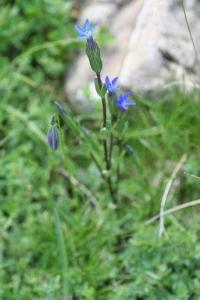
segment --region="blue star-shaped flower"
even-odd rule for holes
[[[116,106],[123,110],[127,110],[129,106],[133,106],[137,104],[136,103],[132,101],[127,101],[128,97],[132,94],[129,92],[123,95],[120,95],[117,101],[116,102]]]
[[[112,94],[116,91],[120,89],[120,87],[118,87],[117,82],[119,78],[120,77],[116,77],[112,80],[109,80],[111,79],[107,76],[106,75],[105,81],[105,85],[109,93]]]
[[[87,19],[85,22],[84,26],[82,28],[81,26],[77,24],[75,27],[78,33],[80,38],[83,39],[84,39],[88,40],[92,38],[93,34],[94,31],[97,25],[98,24],[93,24]]]

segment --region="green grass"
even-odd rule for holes
[[[77,43],[74,38],[72,10],[62,0],[51,2],[38,1],[45,6],[40,9],[32,2],[23,1],[10,7],[6,1],[0,16],[1,27],[0,86],[0,236],[0,300],[60,300],[128,300],[153,299],[177,300],[200,299],[200,273],[199,269],[200,237],[199,206],[190,208],[165,217],[166,233],[160,240],[158,236],[159,223],[145,224],[151,217],[159,213],[161,199],[168,180],[182,156],[186,154],[186,161],[177,175],[165,207],[170,208],[199,198],[200,181],[186,174],[200,175],[199,153],[200,143],[199,137],[200,121],[200,92],[196,91],[190,94],[177,89],[161,92],[154,96],[146,95],[145,99],[137,97],[138,106],[128,113],[129,127],[125,134],[125,143],[133,147],[134,153],[125,152],[120,164],[121,172],[119,190],[121,200],[116,208],[112,203],[106,186],[102,180],[95,165],[91,160],[88,150],[88,143],[81,142],[74,129],[62,121],[63,135],[63,145],[56,153],[48,149],[46,142],[46,132],[55,109],[53,102],[58,98],[64,99],[62,87],[65,70],[74,56]],[[98,147],[98,142],[92,132],[97,132],[101,122],[100,112],[92,116],[76,115],[75,119],[90,130],[91,141]],[[97,200],[99,205],[93,206],[91,196],[85,196],[83,190],[78,182],[85,186]],[[63,176],[64,170],[73,177],[73,181]],[[120,160],[115,150],[114,168]],[[67,24],[69,29],[67,39],[68,43],[64,43]],[[16,19],[9,22],[11,11]],[[96,152],[101,162],[101,152]]]

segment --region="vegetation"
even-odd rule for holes
[[[151,218],[159,213],[162,198],[168,182],[178,164],[182,163],[173,181],[167,200],[165,209],[199,199],[200,180],[190,175],[200,176],[199,156],[200,100],[199,90],[189,93],[175,89],[159,91],[156,95],[147,95],[145,99],[136,96],[137,107],[127,113],[127,117],[130,127],[126,130],[123,155],[121,159],[115,154],[115,164],[120,163],[119,195],[121,200],[117,205],[112,203],[107,188],[90,156],[88,144],[81,141],[70,124],[71,116],[67,123],[62,121],[63,132],[62,147],[55,151],[48,148],[46,138],[52,114],[55,110],[54,101],[59,99],[69,114],[70,110],[64,100],[63,90],[64,77],[80,43],[75,37],[76,8],[70,2],[62,0],[14,1],[3,0],[0,5],[0,96],[0,225],[0,299],[7,300],[47,299],[100,300],[152,300],[156,299],[177,300],[200,299],[200,234],[199,207],[195,206],[165,216],[165,233],[159,238],[159,221],[148,222]],[[101,120],[98,111],[91,115],[84,113],[72,117],[73,121],[87,129],[95,144],[99,142],[96,138]],[[98,161],[102,161],[101,152],[97,151]]]

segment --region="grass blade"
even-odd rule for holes
[[[58,242],[58,246],[60,261],[60,265],[62,269],[62,273],[63,289],[63,300],[67,300],[70,299],[69,296],[69,284],[67,272],[68,270],[68,266],[67,249],[66,251],[64,236],[62,227],[58,211],[55,208],[55,225],[57,238]]]

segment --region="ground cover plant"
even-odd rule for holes
[[[192,93],[176,88],[159,90],[153,95],[142,97],[132,93],[137,106],[129,108],[125,115],[128,125],[124,129],[122,155],[120,159],[114,147],[114,171],[119,162],[120,174],[118,182],[118,201],[114,202],[110,195],[107,182],[103,180],[96,164],[90,154],[91,144],[98,160],[103,164],[102,135],[99,130],[102,124],[101,109],[89,115],[84,113],[76,115],[70,111],[62,91],[65,72],[77,51],[77,47],[86,47],[76,36],[76,7],[63,0],[49,1],[40,1],[36,2],[22,1],[3,1],[1,5],[0,18],[0,96],[0,295],[1,300],[49,299],[91,300],[168,299],[173,300],[200,299],[200,273],[199,269],[200,235],[199,206],[195,205],[165,216],[165,233],[159,238],[159,221],[151,218],[159,214],[162,197],[171,177],[173,182],[166,201],[165,210],[199,199],[200,181],[198,177],[200,173],[199,155],[200,101],[200,94],[198,89]],[[60,137],[61,142],[56,152],[48,147],[46,135],[50,125],[52,117],[57,111],[59,115],[61,128]],[[76,132],[78,126],[82,127],[82,139]],[[172,175],[178,165],[178,170],[172,179]]]

